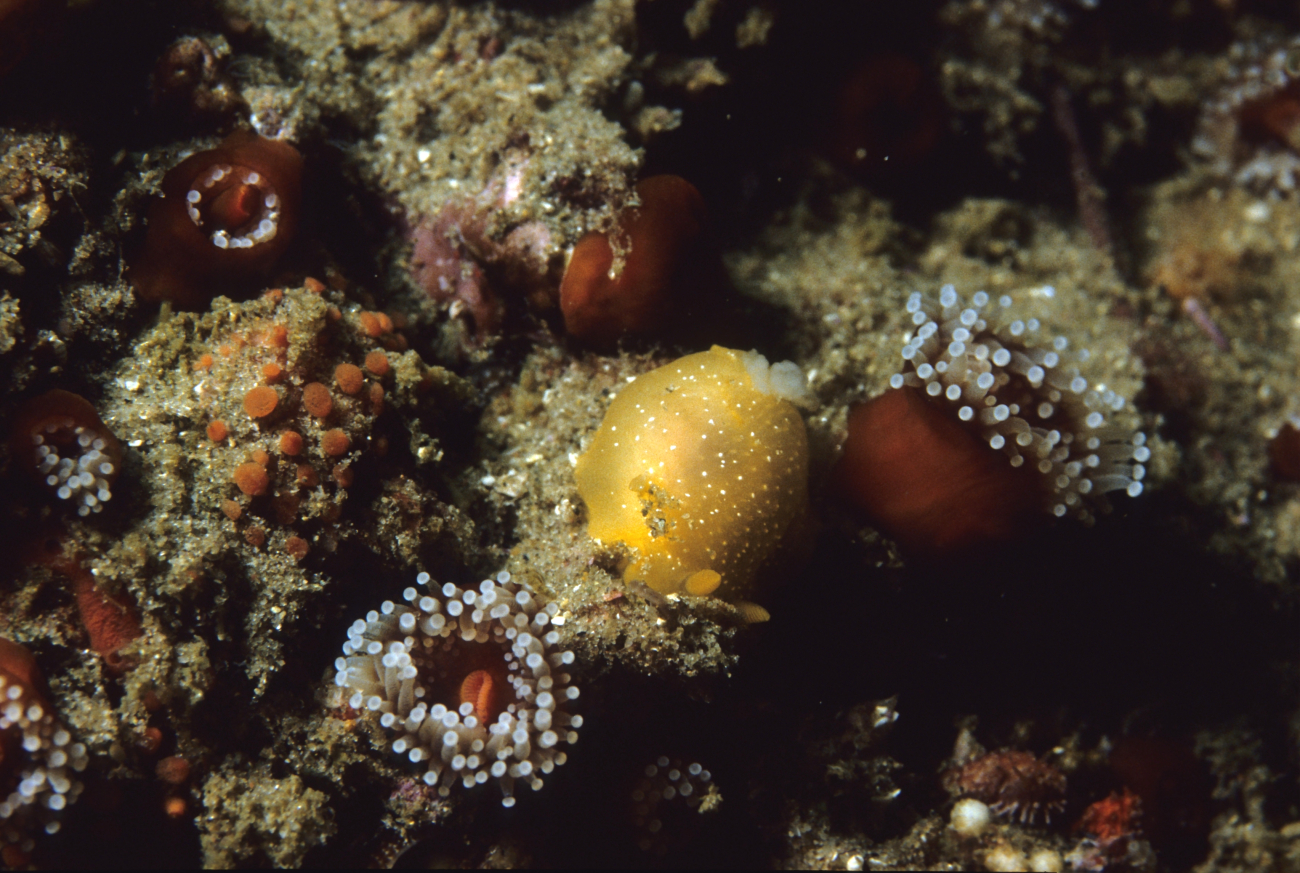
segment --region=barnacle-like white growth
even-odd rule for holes
[[[891,378],[891,388],[910,386],[951,407],[956,417],[978,431],[992,448],[1005,454],[1012,466],[1031,465],[1039,475],[1048,511],[1059,517],[1071,514],[1089,522],[1093,518],[1089,503],[1104,504],[1104,493],[1120,490],[1134,497],[1140,494],[1150,451],[1124,398],[1111,390],[1092,386],[1079,369],[1089,360],[1088,350],[1070,351],[1065,336],[1044,337],[1038,319],[1020,317],[1008,295],[995,300],[982,290],[964,305],[952,285],[943,286],[938,302],[919,293],[911,294],[905,307],[915,328],[902,346],[903,370]]]
[[[468,591],[449,583],[437,588],[426,572],[418,575],[418,583],[429,588],[428,595],[407,587],[403,597],[410,606],[388,602],[352,625],[337,664],[336,685],[352,692],[347,701],[352,708],[378,714],[381,724],[397,735],[391,748],[414,763],[428,763],[423,780],[447,797],[452,783],[459,781],[467,788],[494,779],[502,786],[504,807],[514,806],[513,785],[521,779],[535,790],[543,785],[542,777],[567,760],[560,746],[575,743],[582,718],[566,711],[580,693],[564,668],[574,662],[572,652],[558,650],[559,636],[552,623],[560,607],[544,602],[504,571]]]
[[[83,787],[74,774],[84,769],[88,759],[84,745],[73,742],[70,734],[35,694],[17,679],[0,670],[0,765],[0,845],[15,845],[24,851],[30,851],[33,844],[31,834],[34,825],[51,834],[60,829],[59,813],[77,798]],[[12,737],[14,761],[4,759],[10,748],[5,737]]]

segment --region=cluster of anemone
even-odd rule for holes
[[[1093,517],[1088,503],[1099,503],[1107,492],[1122,491],[1135,498],[1143,491],[1144,463],[1151,457],[1143,433],[1134,429],[1134,418],[1124,398],[1112,390],[1091,384],[1079,369],[1090,359],[1087,349],[1072,351],[1064,336],[1046,337],[1037,318],[1022,318],[1008,295],[994,299],[981,290],[964,305],[952,285],[945,285],[937,302],[917,292],[910,296],[905,307],[915,328],[902,347],[903,371],[891,377],[891,388],[911,387],[950,407],[958,420],[977,431],[991,448],[1005,455],[1012,467],[1027,466],[1037,473],[1048,511],[1058,517],[1073,515],[1087,521]]]
[[[1237,184],[1260,191],[1291,192],[1300,184],[1300,156],[1293,151],[1298,130],[1293,106],[1300,87],[1300,40],[1257,38],[1234,44],[1228,55],[1226,80],[1215,96],[1206,102],[1190,149],[1219,176],[1231,179]]]
[[[45,477],[45,484],[63,501],[69,501],[81,516],[102,512],[103,504],[111,499],[110,479],[117,472],[113,461],[105,451],[107,444],[103,438],[88,428],[76,425],[69,419],[66,424],[49,423],[45,433],[34,433],[31,437],[39,459],[38,472]],[[46,440],[62,427],[72,428],[71,442],[61,451],[57,442]]]
[[[174,166],[163,179],[163,196],[152,205],[144,250],[131,264],[131,280],[142,297],[152,301],[169,300],[180,308],[204,310],[214,295],[271,269],[293,238],[300,208],[302,157],[292,146],[240,129],[215,148],[194,154]]]
[[[402,605],[389,600],[350,627],[335,679],[353,709],[377,714],[382,725],[397,735],[391,749],[416,764],[428,764],[422,780],[446,797],[456,781],[468,788],[494,780],[501,786],[504,807],[514,806],[513,788],[518,781],[540,790],[544,776],[567,760],[561,746],[575,743],[582,718],[566,709],[580,694],[563,668],[573,663],[573,653],[558,650],[559,634],[553,627],[559,605],[544,602],[504,571],[471,590],[447,583],[438,588],[424,572],[417,579],[428,595],[407,587]]]
[[[28,473],[62,504],[74,508],[81,517],[101,512],[105,503],[112,498],[112,486],[122,467],[122,451],[120,443],[89,401],[73,393],[56,389],[29,400],[19,411],[12,442],[13,453],[24,461]]]
[[[644,768],[643,776],[631,794],[631,819],[638,832],[638,846],[644,851],[664,851],[666,847],[662,833],[664,826],[661,804],[677,801],[691,811],[703,812],[712,806],[703,804],[711,786],[712,774],[698,762],[684,764],[679,760],[661,756],[657,760]]]
[[[85,746],[76,742],[47,706],[20,676],[0,666],[0,765],[0,845],[16,845],[24,852],[32,848],[31,830],[34,825],[51,834],[60,829],[59,813],[77,798],[83,788],[74,774],[86,768],[87,756]],[[8,656],[0,650],[0,662]],[[20,648],[1,640],[14,650]]]

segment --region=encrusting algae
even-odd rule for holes
[[[715,346],[707,352],[690,355],[637,378],[615,398],[587,451],[577,461],[575,472],[578,489],[589,511],[589,535],[603,543],[622,542],[637,552],[623,573],[626,579],[639,580],[660,592],[706,596],[718,591],[733,596],[743,592],[807,503],[808,447],[804,423],[789,397],[803,402],[809,396],[801,371],[786,361],[770,367],[764,356]]]

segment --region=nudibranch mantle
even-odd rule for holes
[[[788,361],[771,366],[758,352],[744,353],[716,346],[708,351],[690,355],[636,378],[616,396],[589,447],[576,463],[575,478],[589,515],[588,534],[602,543],[622,542],[636,551],[623,576],[665,593],[742,595],[791,524],[807,508],[808,448],[804,423],[791,400],[804,405],[812,399],[801,371]]]

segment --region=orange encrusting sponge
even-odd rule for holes
[[[690,355],[637,378],[616,396],[588,450],[578,459],[575,472],[578,489],[588,508],[590,536],[603,543],[622,542],[636,551],[624,575],[665,593],[742,595],[794,519],[804,512],[807,501],[808,455],[806,428],[793,404],[766,390],[773,383],[766,360],[755,352],[743,353],[715,346],[710,351]]]

